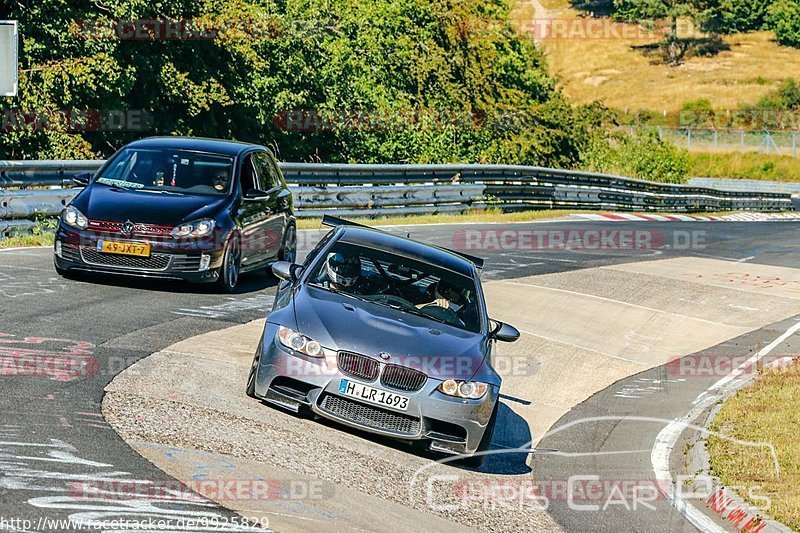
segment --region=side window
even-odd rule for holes
[[[265,152],[258,152],[257,157],[258,164],[263,180],[264,190],[270,190],[277,187],[282,187],[283,185],[280,175],[270,156]]]
[[[241,183],[242,195],[253,189],[261,189],[260,176],[256,169],[255,162],[252,153],[243,159],[240,177]]]

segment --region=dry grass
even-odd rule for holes
[[[542,43],[549,59],[551,73],[559,77],[565,94],[578,104],[600,99],[608,106],[631,112],[642,110],[676,112],[684,102],[708,98],[718,110],[733,109],[744,103],[754,103],[762,96],[775,89],[781,80],[791,77],[800,79],[800,50],[779,46],[770,31],[724,37],[724,42],[731,48],[713,57],[694,57],[677,67],[670,67],[647,56],[631,47],[654,42],[658,39],[588,38],[545,39]],[[572,8],[568,0],[544,0],[545,17],[574,19],[584,14]],[[530,16],[530,1],[518,0],[518,6],[513,16],[521,21]],[[622,25],[634,31],[635,25]]]
[[[713,473],[721,478],[723,485],[752,487],[754,497],[767,496],[772,500],[768,514],[795,530],[800,529],[800,441],[796,431],[800,424],[800,367],[796,363],[783,369],[767,371],[750,386],[741,390],[732,398],[726,402],[712,424],[712,429],[742,441],[771,443],[775,448],[780,466],[780,476],[777,475],[768,448],[743,446],[727,439],[712,437],[708,443]],[[749,499],[750,503],[764,505],[763,501]],[[739,492],[740,496],[747,498],[747,490]]]
[[[25,235],[13,236],[5,238],[0,238],[0,249],[4,248],[23,247],[46,246],[52,246],[54,243],[54,233],[43,233],[36,235]]]
[[[690,168],[689,172],[693,176],[724,178],[734,178],[764,180],[786,182],[800,182],[800,159],[786,156],[776,156],[753,153],[699,153],[689,152]]]

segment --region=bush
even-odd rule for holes
[[[584,163],[589,169],[599,172],[616,173],[625,176],[667,183],[684,183],[688,174],[689,162],[687,152],[670,143],[662,141],[654,131],[639,131],[632,136],[618,135],[608,139],[596,137],[585,154]]]
[[[796,0],[778,0],[770,6],[767,16],[767,23],[770,28],[774,30],[775,35],[779,43],[783,45],[795,47],[800,47],[800,6]]]
[[[764,27],[769,7],[774,0],[720,0],[714,3],[701,14],[701,26],[704,30],[716,33],[727,34],[757,30]]]

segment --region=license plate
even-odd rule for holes
[[[100,240],[97,244],[97,250],[104,253],[135,256],[148,257],[150,256],[150,244],[134,243],[130,243],[111,241],[104,241]]]
[[[409,398],[404,396],[358,383],[345,379],[340,382],[339,392],[344,395],[360,399],[367,402],[386,407],[403,411],[407,411]]]

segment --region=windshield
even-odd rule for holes
[[[319,263],[309,277],[309,284],[356,298],[427,318],[431,320],[473,332],[481,332],[481,314],[474,281],[470,278],[433,265],[383,251],[338,241],[328,251],[324,260]]]
[[[159,149],[143,149],[127,148],[120,151],[114,158],[111,163],[95,181],[109,186],[141,190],[208,195],[223,195],[228,192],[233,165],[232,157],[181,150]]]

